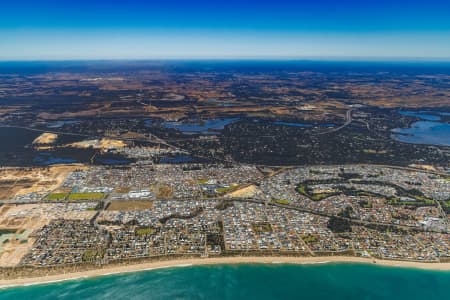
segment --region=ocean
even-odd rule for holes
[[[392,299],[398,300],[427,299],[450,299],[450,271],[434,271],[360,264],[329,263],[329,264],[294,265],[282,264],[249,264],[176,267],[74,280],[42,285],[34,285],[0,290],[0,300],[77,299],[230,299],[236,300],[265,299],[324,299],[328,300],[343,299],[349,300]]]

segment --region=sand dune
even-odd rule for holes
[[[36,144],[51,144],[55,142],[58,137],[58,135],[53,133],[44,132],[39,136],[31,143]]]

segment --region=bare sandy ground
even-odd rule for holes
[[[13,267],[19,264],[21,259],[29,252],[32,247],[34,242],[34,238],[28,238],[26,243],[19,241],[12,240],[12,241],[3,244],[0,254],[0,266],[5,267]]]
[[[89,220],[95,215],[96,211],[70,211],[64,212],[58,211],[54,203],[47,203],[31,204],[18,205],[12,204],[4,204],[0,209],[0,229],[13,229],[18,231],[25,230],[30,233],[40,229],[54,219],[63,218],[67,220]],[[9,267],[16,266],[20,261],[32,247],[35,240],[27,236],[19,241],[13,239],[6,243],[0,243],[0,267]]]
[[[4,191],[2,194],[4,198],[12,198],[16,195],[21,195],[33,192],[42,193],[49,192],[59,187],[70,173],[78,169],[86,169],[87,167],[81,164],[72,164],[68,165],[58,165],[47,167],[21,168],[0,168],[0,184],[5,181],[8,187],[8,191]]]
[[[250,185],[243,188],[238,189],[227,194],[223,197],[232,198],[247,197],[251,197],[255,195],[258,190],[256,186],[254,185]]]
[[[66,145],[66,147],[83,148],[89,148],[91,147],[95,149],[106,150],[126,147],[127,145],[124,141],[120,140],[109,139],[103,138],[104,139],[96,140],[98,139],[90,140],[86,140],[69,144]]]
[[[100,269],[81,272],[53,275],[43,277],[27,278],[8,280],[0,280],[0,288],[12,287],[14,286],[40,284],[99,276],[140,271],[174,267],[183,267],[197,265],[237,264],[311,264],[334,263],[358,263],[373,264],[385,266],[400,267],[423,269],[449,271],[450,269],[450,263],[427,263],[403,261],[376,260],[368,258],[350,257],[340,257],[337,256],[333,257],[229,257],[207,258],[183,259],[155,262],[137,264],[133,264],[122,266],[113,266]]]
[[[45,132],[46,133],[43,133],[39,136],[33,141],[33,144],[51,144],[55,142],[58,137],[58,135],[57,134]]]

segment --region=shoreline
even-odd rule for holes
[[[450,271],[450,263],[433,263],[406,261],[384,260],[377,260],[370,258],[339,256],[305,257],[272,257],[243,256],[239,257],[194,258],[169,260],[127,265],[123,266],[113,266],[100,269],[91,270],[71,273],[67,273],[37,277],[23,278],[7,280],[0,280],[0,289],[43,284],[48,284],[71,280],[84,279],[95,277],[154,270],[168,268],[187,267],[205,265],[223,265],[246,264],[287,264],[300,265],[317,264],[340,263],[355,263],[375,265],[391,267],[397,267],[427,270],[446,271]]]

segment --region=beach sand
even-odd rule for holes
[[[0,288],[41,284],[77,279],[108,275],[133,272],[157,269],[173,267],[182,267],[198,265],[235,264],[308,264],[335,263],[358,263],[373,264],[385,266],[415,268],[421,269],[450,271],[450,263],[432,263],[404,261],[382,260],[375,260],[372,258],[350,257],[342,256],[333,256],[329,257],[227,257],[205,258],[183,259],[160,261],[145,263],[106,267],[101,269],[62,274],[52,275],[42,277],[26,278],[6,280],[0,280]]]

